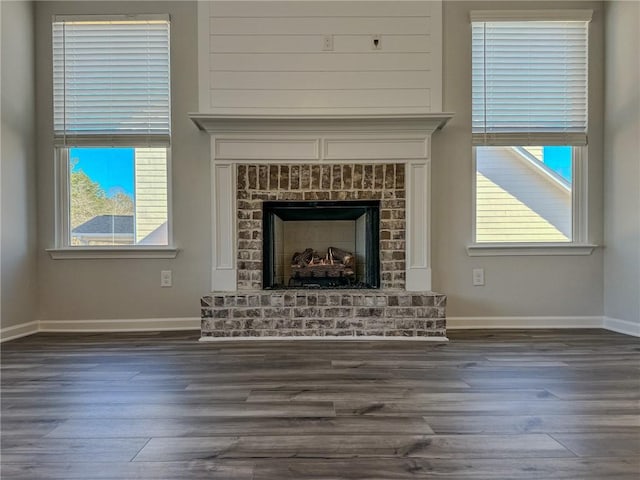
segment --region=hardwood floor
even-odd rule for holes
[[[602,330],[525,331],[450,331],[450,343],[313,341],[279,342],[198,343],[198,332],[139,334],[41,334],[2,344],[1,479],[258,479],[511,479],[640,479],[640,340]]]

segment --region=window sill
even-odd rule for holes
[[[472,257],[477,256],[550,256],[569,255],[573,256],[578,255],[589,255],[599,246],[592,244],[558,243],[535,244],[537,243],[516,243],[512,244],[496,243],[489,243],[477,244],[467,245],[467,254]]]
[[[51,258],[55,260],[74,259],[165,259],[176,258],[179,250],[175,247],[163,247],[160,246],[156,247],[82,247],[52,248],[46,250]]]

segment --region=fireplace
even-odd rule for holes
[[[406,289],[406,166],[401,163],[350,163],[317,165],[310,163],[274,163],[268,165],[238,163],[236,167],[237,243],[237,290],[258,290],[284,287],[341,288],[348,287],[392,289]],[[302,253],[309,247],[318,259],[329,256],[329,247],[356,255],[354,276],[349,278],[334,277],[335,270],[320,280],[317,275],[312,279],[306,277],[299,268],[295,275],[291,266],[294,253]],[[330,265],[324,271],[332,270]]]
[[[305,202],[267,201],[263,203],[263,289],[287,288],[379,288],[380,282],[380,220],[380,200],[366,201],[343,201]]]
[[[192,118],[199,127],[211,134],[212,250],[212,293],[201,298],[202,339],[253,338],[360,338],[445,339],[446,329],[446,295],[431,291],[430,226],[430,136],[452,116],[448,114],[427,114],[377,115],[193,114]]]

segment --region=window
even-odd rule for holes
[[[476,172],[476,243],[531,242],[571,242],[573,237],[572,204],[573,148],[564,146],[529,146],[523,147],[481,146],[476,148],[475,156]]]
[[[169,21],[167,16],[148,16],[73,16],[55,17],[53,24],[53,72],[54,134],[58,179],[58,222],[57,247],[64,248],[170,246],[169,184],[168,180],[170,133]]]
[[[588,25],[591,15],[590,11],[559,11],[557,19],[549,20],[553,12],[472,12],[472,135],[474,148],[475,186],[474,244],[584,244],[586,239],[585,198],[588,97]]]

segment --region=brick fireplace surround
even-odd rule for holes
[[[222,118],[195,114],[191,117],[199,127],[211,134],[212,154],[213,271],[213,292],[201,298],[201,340],[309,338],[446,340],[446,296],[431,291],[429,245],[430,135],[449,118],[426,115],[416,119],[338,119],[307,120],[291,119]],[[323,201],[380,200],[380,289],[302,289],[262,290],[262,202],[267,201]]]
[[[405,289],[405,164],[358,164],[328,165],[294,164],[251,165],[239,164],[237,170],[238,254],[238,290],[262,289],[262,202],[266,200],[291,201],[366,200],[380,200],[380,239],[381,285],[383,289]]]

